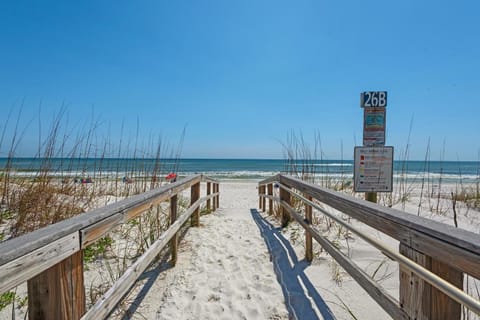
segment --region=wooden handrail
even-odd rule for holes
[[[216,179],[214,179],[204,175],[202,175],[201,181],[203,182],[207,182],[214,183],[218,184],[220,182]]]
[[[96,225],[101,226],[104,221],[116,215],[124,215],[135,211],[143,205],[152,203],[152,201],[159,202],[167,200],[171,195],[176,194],[196,183],[201,181],[202,175],[195,175],[161,187],[156,189],[151,190],[91,211],[76,216],[12,239],[2,242],[0,246],[0,267],[5,264],[13,260],[37,249],[45,246],[69,234],[90,228]]]
[[[361,200],[351,196],[315,185],[290,176],[278,175],[276,181],[289,186],[304,194],[308,194],[315,199],[392,237],[422,252],[428,252],[430,256],[447,263],[455,263],[456,267],[473,276],[480,279],[480,235],[471,232],[394,209]],[[263,180],[258,185],[266,184]]]
[[[280,198],[260,193],[260,197],[276,201],[296,220],[305,228],[307,234],[317,240],[388,313],[396,319],[403,319],[406,315],[413,317],[422,313],[425,319],[460,319],[460,305],[455,301],[460,301],[470,307],[472,311],[477,312],[480,302],[454,289],[447,290],[451,280],[453,285],[463,288],[463,272],[480,279],[480,235],[396,210],[380,206],[291,177],[280,174],[259,182],[259,190],[265,191],[264,186],[276,183],[284,190],[304,202],[306,206],[315,206],[320,213],[329,214],[309,199],[314,199],[319,203],[325,204],[378,230],[400,241],[400,254],[394,253],[401,266],[400,297],[401,301],[396,309],[391,299],[383,294],[379,298],[380,289],[368,279],[363,276],[361,270],[355,267],[334,248],[330,248],[328,240],[324,239],[318,232],[310,227],[310,221],[301,217],[290,205],[284,194],[280,193]],[[428,286],[417,285],[414,281],[427,281],[433,285],[431,292]],[[439,280],[434,273],[438,273],[449,281]],[[424,261],[424,264],[417,264],[413,261]],[[421,304],[410,300],[423,300]],[[415,292],[417,287],[425,291]],[[422,295],[428,295],[428,299],[422,299]],[[450,297],[439,291],[448,292]],[[383,252],[391,258],[392,254]],[[401,254],[408,258],[402,258]],[[312,253],[306,252],[307,256]]]
[[[0,294],[5,292],[26,281],[29,281],[29,318],[78,319],[84,315],[85,319],[96,319],[106,317],[133,285],[136,280],[163,248],[170,242],[173,250],[172,257],[176,258],[176,234],[185,221],[191,217],[197,221],[194,225],[198,225],[200,205],[208,200],[215,202],[214,211],[219,205],[218,181],[202,175],[194,175],[164,186],[88,212],[7,241],[0,243]],[[176,195],[190,187],[192,191],[192,204],[177,220],[176,214],[171,225],[152,245],[125,273],[120,279],[122,283],[117,282],[93,308],[85,314],[85,297],[83,281],[83,249],[105,235],[113,228],[138,216],[164,201],[174,198],[176,212]],[[213,185],[214,192],[200,198],[200,182],[206,182]],[[43,309],[38,312],[30,310],[38,308]]]

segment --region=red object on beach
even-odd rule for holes
[[[166,178],[168,180],[175,179],[177,176],[177,174],[173,173],[171,173],[167,175]]]

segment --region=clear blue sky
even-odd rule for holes
[[[98,136],[118,140],[122,121],[126,138],[132,140],[139,120],[141,137],[162,136],[174,144],[183,129],[187,125],[183,157],[256,158],[282,158],[282,147],[278,141],[284,141],[290,129],[300,131],[310,140],[316,130],[321,134],[324,152],[328,158],[340,158],[342,143],[344,158],[352,157],[353,145],[362,143],[362,111],[359,105],[359,93],[366,90],[387,90],[389,94],[387,117],[387,144],[395,146],[397,154],[406,146],[411,118],[411,159],[422,159],[430,136],[433,159],[439,159],[444,140],[447,159],[477,160],[480,144],[480,1],[259,1],[18,1],[0,1],[0,116],[2,127],[10,109],[14,109],[13,119],[23,103],[20,127],[25,132],[17,153],[26,157],[36,152],[40,122],[43,131],[64,102],[68,110],[65,116],[72,127],[80,127],[92,116],[99,121]],[[10,120],[7,133],[12,132],[15,120]]]

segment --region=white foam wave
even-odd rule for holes
[[[313,164],[313,166],[324,167],[351,167],[354,165],[351,163],[319,163],[317,164]]]

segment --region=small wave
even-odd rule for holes
[[[179,174],[183,176],[187,176],[195,174],[200,174],[198,173],[204,174],[213,178],[230,178],[234,179],[247,178],[264,178],[272,176],[279,172],[263,171],[204,171],[202,172],[198,171],[194,172],[192,171],[186,171],[184,172],[179,172]]]
[[[319,164],[313,164],[313,166],[324,167],[351,167],[354,165],[351,163],[321,163]]]

